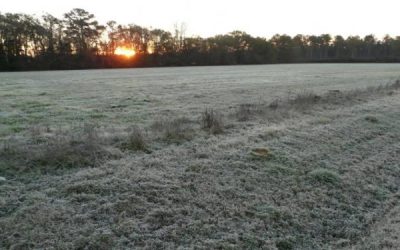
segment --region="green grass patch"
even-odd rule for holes
[[[336,172],[326,169],[322,168],[318,168],[313,170],[308,174],[312,181],[317,182],[323,184],[338,184],[340,181],[340,176]]]
[[[368,116],[367,117],[366,115],[365,120],[372,123],[378,123],[379,121],[377,117],[370,115]]]

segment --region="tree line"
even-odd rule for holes
[[[316,35],[300,35],[292,36],[278,34],[269,39],[261,37],[254,37],[242,31],[234,31],[227,34],[206,38],[196,37],[185,37],[185,27],[176,25],[173,33],[160,29],[150,29],[133,24],[125,25],[118,24],[114,21],[110,21],[103,25],[99,24],[94,15],[82,9],[74,9],[64,14],[62,19],[47,14],[39,18],[31,15],[14,13],[0,13],[0,70],[37,70],[128,67],[170,66],[256,64],[279,63],[325,62],[400,62],[400,36],[394,37],[387,35],[382,39],[378,39],[373,35],[344,37],[339,35],[334,37],[328,34]],[[124,58],[115,54],[116,47],[122,47],[134,48],[136,55],[131,58]]]

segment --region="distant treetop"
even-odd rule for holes
[[[254,37],[242,31],[235,31],[225,34],[207,38],[185,36],[185,25],[176,25],[173,33],[160,29],[150,29],[136,25],[122,25],[110,20],[104,26],[97,22],[94,15],[82,9],[73,9],[60,19],[48,14],[38,18],[26,14],[0,13],[0,70],[78,69],[83,68],[141,67],[150,66],[216,65],[281,63],[312,62],[400,62],[400,36],[394,37],[387,36],[380,40],[371,34],[362,38],[358,36],[350,36],[346,38],[339,35],[334,37],[328,34],[314,35],[304,35],[300,34],[293,37],[278,34],[269,39],[258,37]]]

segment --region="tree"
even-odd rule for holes
[[[339,35],[332,38],[330,34],[312,35],[308,36],[299,34],[293,37],[286,35],[276,35],[269,39],[258,37],[254,37],[242,31],[236,31],[207,38],[195,37],[185,37],[186,24],[176,25],[174,33],[159,29],[150,29],[134,24],[122,25],[112,21],[108,22],[106,27],[99,24],[95,19],[94,15],[82,9],[74,9],[64,15],[63,20],[48,14],[38,18],[30,15],[10,13],[0,13],[0,70],[61,69],[115,67],[191,65],[218,65],[303,62],[328,61],[340,62],[357,61],[400,61],[400,37],[392,37],[388,35],[380,40],[372,35],[368,35],[363,38],[356,36],[350,36],[345,39]],[[132,48],[137,52],[135,57],[127,59],[113,56],[117,46]]]
[[[176,51],[180,51],[183,47],[183,40],[184,40],[187,27],[187,25],[183,22],[179,24],[177,23],[174,24],[174,30],[175,34],[174,38],[175,48]]]
[[[350,56],[351,59],[356,59],[359,55],[360,50],[361,52],[362,42],[362,41],[359,36],[349,36],[346,40],[347,47],[349,48]]]
[[[390,57],[392,53],[393,41],[395,40],[388,35],[385,35],[382,42],[383,48],[383,56],[386,58]]]
[[[345,57],[347,53],[346,52],[347,48],[346,47],[346,42],[344,38],[342,36],[338,35],[336,36],[335,37],[333,43],[334,51],[335,49],[335,58],[343,58]]]
[[[285,63],[292,62],[294,61],[293,46],[293,42],[291,37],[287,35],[280,35],[278,34],[274,36],[271,39],[272,44],[276,47],[278,53],[277,58],[279,62]]]
[[[46,52],[53,55],[58,48],[59,44],[56,43],[61,41],[59,37],[61,35],[62,37],[62,34],[56,34],[61,31],[60,30],[60,26],[62,25],[62,21],[55,17],[49,14],[47,14],[42,17],[43,19],[43,26],[46,31],[46,37],[47,47]]]
[[[103,49],[102,47],[103,52],[107,55],[114,55],[115,50],[117,46],[118,40],[118,36],[117,23],[114,21],[108,21],[107,24],[106,29],[108,36],[109,41],[103,44]]]
[[[307,41],[307,37],[302,35],[303,34],[298,34],[292,39],[293,47],[294,58],[298,61],[303,61],[307,56],[307,46],[308,48]]]
[[[94,15],[82,9],[76,8],[71,11],[65,14],[64,16],[66,19],[66,28],[65,32],[73,47],[76,53],[81,54],[87,53],[92,49],[97,50],[98,39],[105,28],[104,26],[100,26],[96,20],[94,20]]]
[[[308,49],[308,58],[312,60],[320,57],[320,45],[321,47],[320,41],[318,37],[314,35],[307,37],[307,42],[309,46]]]
[[[375,36],[371,34],[372,35],[369,35],[365,36],[364,41],[363,41],[365,49],[364,54],[365,57],[370,58],[374,57],[374,53],[373,52],[374,48],[376,45],[376,40]]]
[[[321,44],[322,50],[322,57],[324,58],[328,58],[329,49],[331,44],[332,37],[328,34],[322,34],[320,37]]]

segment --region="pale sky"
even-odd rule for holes
[[[359,35],[363,36],[372,33],[380,38],[387,34],[394,36],[400,34],[399,10],[400,0],[332,0],[328,1],[318,0],[279,0],[274,1],[266,0],[198,0],[194,1],[184,0],[110,0],[106,1],[94,0],[71,0],[67,1],[45,0],[1,0],[0,12],[20,12],[40,16],[47,12],[59,17],[73,8],[82,8],[94,14],[99,22],[103,24],[110,20],[114,20],[122,24],[132,23],[147,27],[161,28],[172,32],[174,23],[185,22],[187,27],[186,36],[198,36],[206,37],[229,32],[235,30],[241,30],[255,36],[270,37],[277,33],[293,35],[300,34],[313,34],[318,35],[324,33],[335,35],[340,34],[345,36],[352,35]]]

